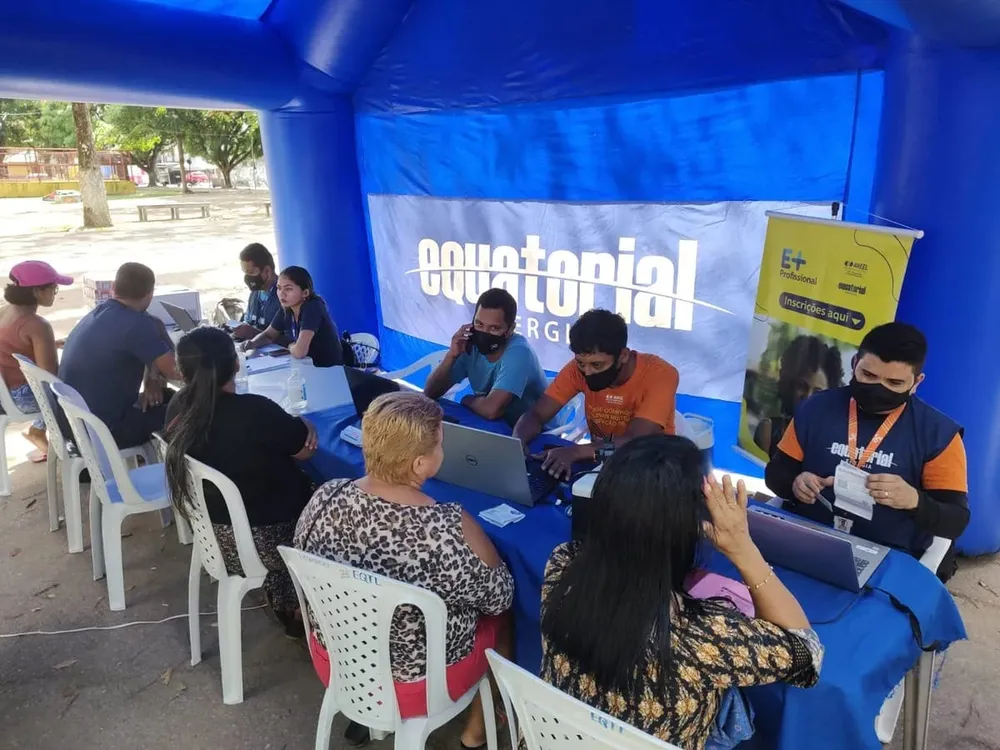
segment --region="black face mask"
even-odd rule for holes
[[[594,392],[603,390],[611,386],[619,376],[622,366],[620,362],[616,360],[614,364],[606,370],[584,376],[588,389]]]
[[[245,275],[244,280],[247,287],[252,291],[261,291],[265,289],[265,283],[261,276],[257,275]]]
[[[507,341],[507,337],[503,335],[492,334],[482,331],[474,330],[470,338],[470,342],[484,355],[492,354],[498,351]]]
[[[909,391],[900,393],[889,389],[881,383],[861,383],[855,376],[850,383],[851,395],[863,411],[873,414],[879,414],[889,412],[909,402],[911,395]]]

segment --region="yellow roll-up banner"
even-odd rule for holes
[[[912,244],[923,233],[913,230],[860,224],[770,212],[749,345],[738,441],[742,452],[765,463],[801,401],[819,390],[840,387],[850,381],[853,356],[867,330],[894,319]]]

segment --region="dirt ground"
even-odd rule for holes
[[[64,531],[48,532],[44,466],[26,462],[29,447],[12,427],[8,432],[8,464],[13,478],[14,496],[0,500],[0,748],[31,750],[97,749],[130,750],[297,750],[311,747],[323,692],[303,647],[286,639],[264,609],[250,609],[243,617],[245,703],[236,707],[223,705],[213,616],[201,617],[204,662],[191,668],[185,616],[189,549],[179,546],[173,527],[162,529],[156,514],[134,516],[125,523],[124,558],[127,611],[109,612],[104,581],[92,581],[89,552],[69,556]],[[114,229],[78,232],[79,205],[50,206],[36,199],[0,200],[0,272],[22,259],[44,259],[76,279],[91,270],[112,270],[128,259],[150,264],[162,282],[199,288],[206,311],[225,295],[245,296],[236,254],[244,244],[257,240],[274,249],[273,229],[262,207],[267,193],[213,191],[180,199],[161,195],[112,201]],[[994,558],[964,561],[950,586],[964,615],[970,639],[951,648],[933,701],[929,747],[953,750],[1000,750],[1000,563]],[[135,206],[162,201],[211,202],[212,218],[139,223]],[[79,284],[62,291],[54,309],[46,314],[63,336],[86,310]],[[455,725],[433,735],[428,748],[458,748]],[[214,588],[203,578],[202,612],[214,611]],[[343,720],[335,727],[333,748],[338,748]],[[251,592],[244,606],[257,607],[260,600]],[[33,634],[78,629],[81,633]],[[901,728],[892,747],[901,747]],[[373,746],[391,747],[391,740]]]

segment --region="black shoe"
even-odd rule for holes
[[[366,727],[351,720],[344,734],[344,739],[347,745],[360,748],[369,744],[371,740],[370,730]]]
[[[286,638],[293,640],[300,641],[305,640],[306,635],[303,621],[292,618],[292,620],[284,625]]]

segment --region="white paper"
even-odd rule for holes
[[[835,474],[834,491],[836,500],[835,507],[870,521],[873,515],[874,503],[866,484],[869,473],[845,462],[838,465]]]
[[[479,513],[479,517],[493,525],[502,528],[511,523],[517,522],[521,520],[525,517],[523,513],[506,504],[502,504],[497,506],[483,511]]]

